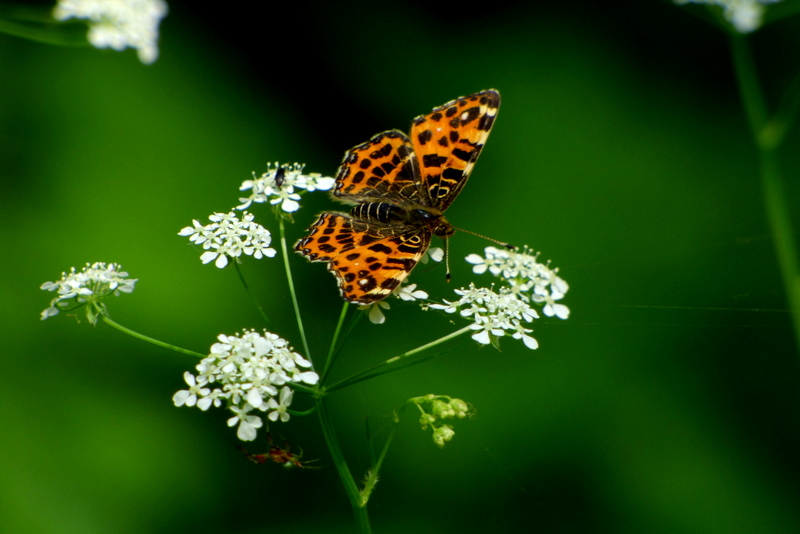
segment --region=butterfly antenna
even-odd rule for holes
[[[496,239],[464,229],[453,227],[456,230],[482,238],[497,244],[511,250],[517,249],[517,247],[508,243],[500,241]],[[449,268],[448,271],[449,274]]]

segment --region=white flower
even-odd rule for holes
[[[367,311],[368,319],[374,324],[382,324],[385,322],[386,318],[381,309],[390,309],[390,304],[384,300],[383,300],[363,305],[359,305],[358,309]]]
[[[416,290],[417,284],[410,284],[406,285],[402,285],[394,290],[392,294],[393,294],[398,298],[405,301],[411,301],[423,299],[427,299],[429,295],[424,290]]]
[[[437,263],[442,261],[444,257],[444,250],[439,247],[430,247],[427,252],[421,259],[422,263],[427,263],[428,259]]]
[[[257,429],[263,427],[263,422],[260,417],[246,414],[254,408],[247,403],[243,407],[234,406],[229,408],[237,415],[227,420],[228,427],[234,427],[238,422],[237,437],[243,441],[252,441],[256,438]]]
[[[184,378],[190,389],[178,391],[172,398],[175,405],[196,406],[204,411],[213,404],[218,407],[223,403],[235,414],[228,422],[229,426],[239,425],[237,433],[240,439],[247,441],[255,438],[256,430],[262,426],[263,420],[258,416],[249,414],[253,409],[268,413],[267,418],[272,421],[288,421],[290,417],[288,410],[291,404],[294,392],[287,384],[295,383],[316,384],[319,379],[310,362],[292,350],[287,341],[272,333],[265,331],[261,334],[247,329],[240,335],[218,335],[218,342],[211,346],[209,355],[196,365],[197,377],[187,372]]]
[[[544,312],[548,316],[556,316],[565,320],[569,315],[569,308],[565,305],[553,302],[564,297],[569,287],[567,283],[557,275],[559,269],[553,269],[549,265],[538,262],[538,254],[534,254],[527,246],[518,251],[497,248],[490,245],[484,249],[485,257],[475,254],[471,254],[465,258],[467,262],[474,265],[473,272],[477,274],[489,273],[501,279],[510,286],[512,292],[520,296],[523,300],[546,304]]]
[[[525,328],[522,322],[529,323],[538,317],[537,312],[508,287],[501,287],[498,294],[489,288],[476,288],[473,283],[467,288],[458,289],[454,292],[462,297],[454,302],[447,301],[443,304],[429,304],[430,308],[442,310],[447,313],[454,313],[459,310],[460,315],[473,321],[469,328],[476,332],[471,336],[474,340],[482,344],[491,344],[493,340],[510,334],[514,339],[522,339],[527,347],[533,349],[537,348],[538,344],[535,339],[528,335],[532,330]]]
[[[689,3],[715,5],[720,6],[723,10],[723,14],[726,20],[731,23],[736,30],[741,33],[748,33],[757,29],[761,26],[765,9],[765,5],[779,2],[781,0],[674,0],[676,4],[685,4]]]
[[[72,18],[89,20],[88,40],[95,48],[111,48],[120,51],[128,47],[137,49],[140,61],[145,64],[153,64],[158,56],[158,26],[167,13],[167,4],[162,0],[59,0],[53,13],[55,19],[62,21]]]
[[[232,211],[227,214],[215,213],[208,218],[213,223],[203,226],[198,220],[193,220],[193,226],[183,228],[177,235],[188,236],[190,241],[203,247],[206,251],[201,256],[201,261],[205,264],[215,261],[215,265],[219,268],[224,268],[228,262],[228,258],[237,258],[244,254],[258,259],[276,256],[276,250],[269,246],[272,238],[269,230],[254,222],[254,215],[243,211],[241,222]]]
[[[291,403],[294,391],[287,387],[282,387],[280,394],[280,403],[276,402],[274,398],[271,398],[268,403],[268,407],[271,411],[268,415],[269,420],[274,422],[279,419],[283,422],[290,420],[290,415],[287,410]]]
[[[310,191],[321,190],[326,191],[331,189],[335,182],[333,178],[325,177],[318,173],[303,174],[304,164],[297,163],[280,165],[276,162],[267,164],[267,171],[258,178],[253,172],[253,179],[245,181],[240,187],[240,191],[251,190],[250,197],[238,199],[241,203],[236,209],[243,210],[248,208],[253,203],[263,203],[267,202],[272,205],[279,206],[282,211],[289,213],[299,210],[300,195],[294,189]]]
[[[382,324],[386,321],[386,317],[383,311],[391,308],[390,304],[385,300],[381,300],[369,304],[359,305],[358,309],[367,312],[368,319],[374,324]],[[399,299],[410,302],[420,299],[427,299],[428,295],[425,291],[416,289],[417,284],[399,285],[390,293]]]
[[[138,279],[128,279],[128,273],[121,270],[121,266],[114,263],[97,262],[92,264],[87,263],[85,267],[78,273],[74,267],[67,273],[62,273],[62,278],[55,282],[46,282],[39,287],[43,290],[50,291],[57,291],[58,295],[50,302],[50,306],[41,313],[41,320],[57,315],[61,310],[70,306],[78,307],[88,304],[87,311],[87,316],[92,324],[96,323],[97,316],[105,311],[102,300],[112,294],[118,296],[122,293],[131,293]]]
[[[211,389],[202,387],[205,383],[205,378],[201,376],[199,382],[190,372],[184,372],[184,379],[190,387],[189,390],[179,390],[173,397],[173,401],[176,406],[186,405],[191,407],[196,405],[198,395],[203,396],[209,395]]]

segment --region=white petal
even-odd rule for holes
[[[227,255],[225,254],[219,254],[215,263],[215,266],[219,268],[223,268],[227,265],[228,261]]]
[[[319,375],[316,372],[311,371],[307,372],[301,373],[297,376],[300,381],[313,385],[318,383],[319,379]]]
[[[191,394],[188,390],[180,390],[174,394],[172,399],[175,406],[179,407],[184,405]]]
[[[489,344],[490,340],[489,331],[483,330],[471,336],[474,340],[482,344]]]
[[[534,338],[530,336],[523,334],[522,337],[524,344],[530,349],[537,349],[538,347],[538,341]]]
[[[238,428],[237,432],[237,436],[240,440],[245,441],[253,441],[257,435],[256,428],[244,421],[242,421]]]
[[[203,253],[200,258],[203,264],[207,264],[214,260],[217,257],[218,253],[214,251],[208,251],[204,253]]]
[[[263,402],[263,398],[257,388],[252,388],[248,393],[246,397],[247,402],[255,408],[260,408]]]

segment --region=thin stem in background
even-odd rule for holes
[[[87,27],[86,23],[71,21],[61,22],[53,19],[53,6],[33,6],[13,5],[0,5],[0,32],[22,38],[42,43],[61,46],[87,47],[91,44],[87,41]]]
[[[334,384],[326,389],[328,393],[342,388],[351,386],[359,382],[384,374],[402,369],[409,366],[414,365],[433,358],[450,351],[452,349],[443,351],[418,360],[406,362],[402,366],[399,362],[409,357],[471,331],[471,327],[467,326],[436,340],[416,348],[393,357],[385,361],[348,378]]]
[[[311,360],[311,356],[305,332],[293,281],[289,262],[288,249],[286,241],[284,219],[279,216],[279,229],[282,255],[291,297],[294,311],[306,358]]]
[[[343,305],[329,349],[326,360],[320,380],[320,384],[324,384],[327,378],[329,372],[335,359],[335,355],[338,354],[337,346],[339,345],[339,338],[348,310],[351,305],[349,302],[345,301]]]
[[[791,126],[800,109],[800,73],[799,71],[790,84],[787,91],[777,107],[774,116],[767,126],[767,130],[764,135],[764,142],[770,142],[776,146],[782,142],[787,132]]]
[[[102,320],[110,326],[120,331],[138,339],[148,342],[157,346],[195,357],[201,359],[207,356],[206,354],[202,354],[186,349],[172,345],[144,335],[129,329],[115,322],[105,315],[102,315]]]
[[[732,35],[733,60],[744,106],[755,142],[759,151],[760,165],[760,175],[765,208],[779,265],[792,314],[792,320],[797,344],[800,349],[800,273],[795,240],[783,185],[783,178],[777,152],[781,137],[776,138],[770,132],[763,93],[759,84],[756,69],[746,37],[739,35]]]
[[[244,277],[238,262],[234,260],[233,263],[236,272],[248,295],[258,310],[267,327],[272,330],[271,322],[257,299],[251,290],[249,285]]]

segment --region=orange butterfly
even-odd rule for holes
[[[409,274],[429,247],[432,236],[448,237],[455,232],[443,215],[465,184],[492,128],[500,103],[500,95],[496,90],[490,89],[451,101],[412,121],[410,138],[398,130],[385,131],[347,152],[336,177],[335,196],[342,201],[356,204],[349,213],[323,212],[309,230],[310,234],[296,243],[295,250],[313,261],[325,261],[338,280],[342,297],[349,302],[367,304],[381,300],[390,294]]]

